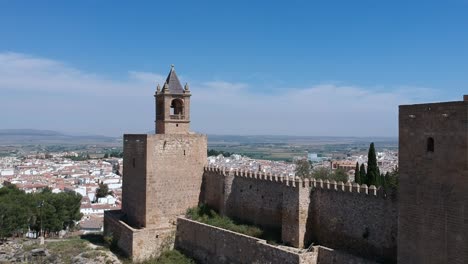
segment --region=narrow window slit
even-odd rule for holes
[[[430,136],[427,140],[427,152],[434,152],[434,139],[431,137]]]

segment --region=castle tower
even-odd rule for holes
[[[398,263],[410,263],[414,264],[423,263],[468,263],[468,95],[462,101],[399,106],[399,171],[400,175],[398,193],[399,214],[398,225]]]
[[[190,98],[191,94],[187,83],[183,89],[174,68],[173,64],[166,80],[162,88],[158,85],[155,95],[156,107],[156,122],[155,130],[157,134],[185,134],[189,133],[190,117]]]
[[[121,250],[134,260],[141,261],[153,256],[157,256],[165,249],[170,248],[174,241],[175,227],[176,218],[185,213],[187,209],[198,205],[201,189],[204,166],[207,160],[207,136],[189,132],[190,114],[190,92],[187,84],[183,89],[172,65],[172,68],[162,89],[158,86],[155,96],[156,100],[156,134],[125,134],[123,145],[124,154],[123,167],[122,209],[117,211],[106,211],[104,222],[104,233],[114,238]]]

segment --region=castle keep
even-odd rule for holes
[[[124,160],[122,210],[105,212],[104,233],[111,236],[124,253],[138,261],[159,255],[163,250],[174,247],[202,263],[289,263],[294,264],[373,263],[468,263],[468,223],[467,219],[468,181],[468,98],[461,102],[400,106],[400,181],[398,194],[371,186],[331,181],[316,180],[205,166],[207,158],[207,136],[190,132],[190,91],[188,85],[182,86],[173,67],[162,87],[158,85],[155,95],[156,107],[155,134],[124,135]],[[271,245],[266,241],[203,224],[182,217],[186,210],[201,203],[206,204],[221,214],[274,231],[281,235],[282,246]]]
[[[207,159],[207,136],[190,132],[190,92],[187,84],[183,89],[173,66],[170,71],[162,89],[159,84],[155,94],[156,108],[156,134],[124,135],[124,153],[122,203],[122,211],[112,211],[105,214],[104,226],[106,234],[112,235],[121,249],[129,256],[136,260],[143,260],[173,245],[176,218],[185,213],[187,209],[198,205],[204,167]]]

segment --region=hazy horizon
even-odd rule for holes
[[[364,139],[368,138],[385,139],[393,139],[397,140],[399,138],[396,136],[350,136],[346,135],[340,136],[314,135],[297,135],[275,134],[217,134],[209,133],[208,136],[233,137],[269,137],[288,137],[295,138],[293,137],[302,138],[353,138]],[[70,136],[97,136],[112,137],[117,138],[130,133],[124,133],[120,135],[96,134],[97,133],[84,132],[64,131],[49,129],[20,128],[0,128],[0,136],[5,135],[1,132],[10,131],[31,131],[32,133],[39,132],[52,132]],[[147,134],[154,133],[154,129],[153,131],[146,131],[138,132],[135,134]]]

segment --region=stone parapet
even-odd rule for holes
[[[332,181],[312,178],[307,178],[303,179],[299,177],[292,177],[280,174],[265,173],[256,171],[231,169],[223,167],[211,166],[204,166],[204,172],[215,172],[225,177],[231,173],[234,177],[240,177],[254,179],[261,181],[275,182],[287,186],[296,188],[311,188],[319,190],[331,190],[341,192],[356,193],[370,196],[371,197],[379,197],[386,198],[387,196],[382,188],[378,188],[373,185],[369,186],[365,184],[360,185],[356,183],[351,183],[349,182],[345,183],[341,181],[337,182],[333,180]]]
[[[115,210],[113,211],[106,211],[104,219],[104,236],[109,236],[112,240],[126,256],[137,262],[145,260],[154,257],[158,257],[162,252],[173,248],[175,237],[175,226],[168,227],[166,226],[159,227],[155,226],[138,229],[133,228],[120,219],[123,215],[120,210]]]
[[[263,263],[302,264],[312,264],[317,263],[317,256],[316,252],[307,252],[307,250],[300,250],[286,247],[271,245],[264,240],[208,225],[184,218],[178,218],[175,247],[185,254],[194,258],[199,264],[229,264]]]

